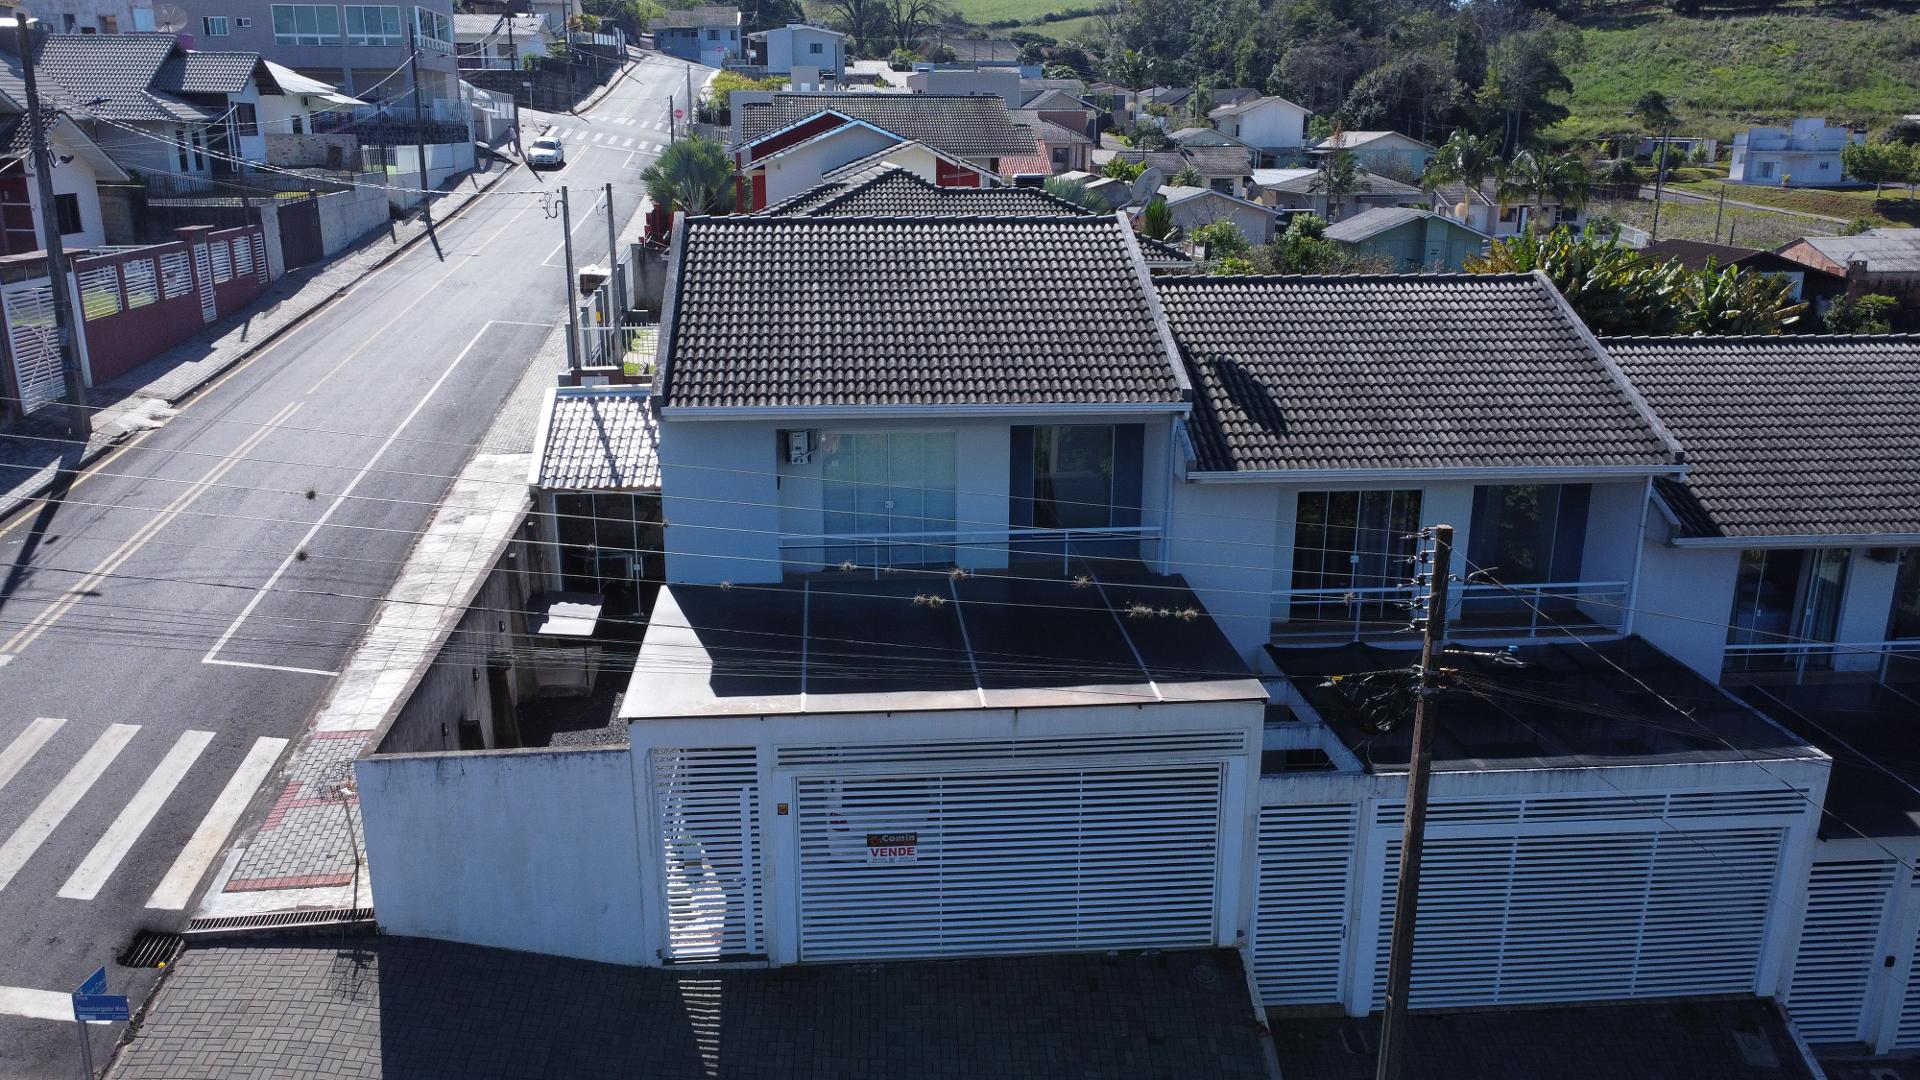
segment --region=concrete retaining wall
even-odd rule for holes
[[[352,167],[359,161],[359,141],[351,134],[269,134],[265,136],[268,165],[280,167],[307,167],[340,170]]]
[[[391,219],[388,199],[384,190],[373,187],[353,187],[343,191],[322,195],[317,199],[324,256],[331,259],[370,231],[386,227]]]

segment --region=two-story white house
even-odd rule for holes
[[[748,44],[768,74],[791,75],[796,68],[811,68],[824,78],[837,79],[844,70],[846,59],[846,34],[828,28],[804,23],[790,23],[783,27],[747,34]]]
[[[1757,126],[1735,135],[1728,179],[1734,183],[1800,187],[1839,184],[1845,180],[1841,151],[1856,138],[1849,128],[1828,126],[1823,118],[1797,118],[1790,127]]]
[[[1215,128],[1226,135],[1257,148],[1262,158],[1259,164],[1266,166],[1282,161],[1295,162],[1304,158],[1307,142],[1307,126],[1312,113],[1304,107],[1277,96],[1259,96],[1220,106],[1212,110],[1209,116]]]

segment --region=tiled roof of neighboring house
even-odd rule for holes
[[[1791,335],[1750,338],[1710,337],[1612,339],[1605,344],[1687,452],[1690,470],[1683,482],[1667,484],[1661,493],[1690,535],[1710,537],[1825,536],[1868,534],[1920,534],[1920,336],[1864,337]]]
[[[1126,227],[1111,216],[1050,216],[1041,218],[694,218],[686,221],[677,274],[668,284],[663,404],[668,408],[1179,403],[1187,394]]]
[[[987,188],[938,186],[905,169],[894,169],[829,197],[800,212],[813,216],[940,216],[1023,217],[1047,215],[1086,216],[1093,212],[1036,188],[1004,186]]]
[[[738,8],[721,5],[706,5],[667,11],[664,15],[651,19],[649,25],[651,29],[680,29],[737,26],[742,19]]]
[[[1480,235],[1476,229],[1430,211],[1411,207],[1374,207],[1331,224],[1325,230],[1325,239],[1347,243],[1360,243],[1409,222],[1435,218],[1448,222],[1451,227]]]
[[[1205,176],[1248,175],[1251,169],[1251,161],[1247,150],[1234,146],[1191,146],[1161,151],[1119,150],[1111,155],[1132,162],[1144,162],[1152,167],[1160,168],[1168,178],[1190,163]]]
[[[1661,239],[1649,243],[1639,250],[1644,258],[1662,261],[1675,260],[1690,269],[1701,269],[1712,259],[1721,267],[1732,265],[1736,260],[1760,253],[1757,249],[1684,239]]]
[[[1314,193],[1318,169],[1291,169],[1258,170],[1253,174],[1255,183],[1262,188],[1294,194]],[[1421,194],[1419,187],[1364,170],[1356,170],[1357,181],[1365,186],[1358,189],[1355,195],[1388,194],[1398,196]]]
[[[1141,100],[1146,103],[1154,103],[1177,107],[1185,103],[1192,93],[1192,89],[1188,87],[1155,87],[1141,92]],[[1231,87],[1212,90],[1209,95],[1215,107],[1259,97],[1259,92],[1251,88]]]
[[[1210,116],[1217,117],[1239,115],[1271,102],[1277,102],[1305,112],[1311,111],[1288,100],[1277,96],[1266,96],[1262,95],[1242,99],[1236,102],[1221,105],[1211,110]]]
[[[1848,263],[1855,261],[1866,262],[1868,273],[1920,273],[1920,230],[1875,229],[1865,233],[1852,236],[1805,236],[1802,241],[1844,270]]]
[[[182,56],[174,56],[161,66],[152,83],[153,89],[172,94],[234,94],[244,92],[254,81],[255,72],[261,68],[261,59],[256,52],[190,52]]]
[[[1051,145],[1092,145],[1093,141],[1082,133],[1041,117],[1032,110],[1023,109],[1010,112],[1017,125],[1030,131],[1038,141]]]
[[[658,490],[660,486],[658,419],[644,390],[624,386],[601,388],[564,387],[554,390],[534,486],[552,490]]]
[[[1062,88],[1042,88],[1024,96],[1022,108],[1028,110],[1063,111],[1090,111],[1093,107],[1076,94]]]
[[[1191,267],[1196,261],[1195,257],[1173,245],[1138,234],[1136,240],[1140,246],[1145,260],[1150,267],[1160,269],[1183,267]]]
[[[1190,426],[1200,471],[1359,470],[1628,466],[1654,468],[1672,464],[1675,453],[1620,372],[1594,343],[1550,283],[1541,275],[1423,275],[1334,277],[1180,277],[1159,279],[1159,296],[1194,377],[1195,407]]]
[[[1031,153],[1033,146],[1032,134],[1020,130],[1009,115],[1004,99],[997,96],[966,96],[841,92],[822,94],[778,93],[765,102],[750,102],[740,107],[742,141],[750,141],[825,111],[868,122],[906,140],[922,142],[947,152],[970,156]]]
[[[1227,146],[1251,149],[1253,144],[1212,128],[1190,127],[1172,132],[1169,136],[1173,141],[1185,147],[1212,146]]]
[[[827,182],[756,211],[754,216],[786,216],[804,213],[846,190],[850,185],[846,182]]]
[[[963,39],[943,38],[943,42],[954,51],[955,62],[968,63],[991,62],[1010,62],[1019,60],[1021,49],[1020,44],[1004,39]]]
[[[129,33],[106,35],[52,35],[44,40],[35,70],[43,81],[42,92],[58,99],[62,105],[108,120],[131,121],[205,121],[217,114],[153,89],[154,79],[169,58],[181,52],[174,34]]]
[[[1329,137],[1316,144],[1316,149],[1360,149],[1381,141],[1404,140],[1426,149],[1433,149],[1432,146],[1422,141],[1392,130],[1343,132],[1338,138]]]

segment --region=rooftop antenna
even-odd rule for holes
[[[186,29],[189,24],[189,15],[181,6],[171,3],[164,3],[154,6],[155,30],[160,32],[177,33]]]
[[[1155,196],[1164,181],[1163,171],[1159,167],[1148,165],[1133,182],[1130,193],[1130,203],[1143,206]]]

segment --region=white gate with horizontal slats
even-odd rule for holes
[[[0,298],[3,302],[15,384],[18,388],[20,410],[24,413],[62,400],[65,390],[51,285],[43,281],[12,284],[0,289]]]
[[[1251,939],[1252,966],[1262,1005],[1340,1003],[1344,982],[1348,916],[1357,839],[1357,805],[1348,803],[1265,806],[1259,812],[1257,892]]]
[[[937,767],[908,774],[868,775],[853,772],[795,777],[800,959],[812,961],[1166,947],[1203,947],[1215,941],[1225,765],[1216,760],[1173,764],[1114,763],[1012,767],[1005,763],[975,771]]]
[[[198,285],[204,323],[210,324],[217,320],[218,312],[213,285],[212,264],[208,245],[203,243],[192,245],[194,277]]]
[[[1877,990],[1881,983],[1883,939],[1897,915],[1895,887],[1897,864],[1890,859],[1816,861],[1809,879],[1807,908],[1786,1001],[1795,1025],[1808,1042],[1847,1043],[1870,1038],[1885,999]]]
[[[657,829],[661,844],[666,931],[665,958],[681,962],[761,955],[765,953],[760,870],[758,756],[754,747],[654,749],[649,752]]]
[[[1787,828],[1804,817],[1804,801],[1796,791],[1663,793],[1436,801],[1432,809],[1422,870],[1412,992],[1416,1008],[1754,992],[1767,943]],[[1370,962],[1372,1008],[1383,1004],[1402,823],[1398,802],[1376,806],[1369,874],[1376,907]]]

